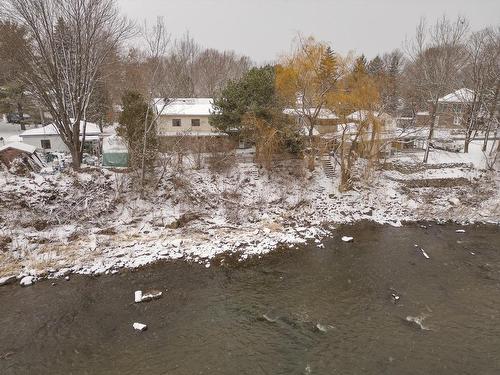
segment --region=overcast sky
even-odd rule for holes
[[[400,47],[406,35],[411,35],[421,16],[425,16],[431,21],[445,13],[451,17],[461,14],[468,18],[474,30],[490,25],[500,26],[500,0],[174,0],[117,0],[122,12],[136,21],[154,21],[157,16],[163,16],[173,37],[178,37],[188,30],[193,38],[203,46],[216,48],[222,50],[232,50],[249,56],[258,63],[275,60],[278,56],[290,49],[292,39],[299,32],[305,35],[314,35],[317,39],[331,43],[334,50],[344,53],[352,50],[358,53],[363,53],[369,57]]]

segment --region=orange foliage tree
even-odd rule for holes
[[[298,118],[300,124],[305,130],[309,139],[310,150],[309,159],[309,169],[314,170],[315,149],[313,139],[315,125],[322,110],[327,104],[328,95],[334,90],[341,75],[341,60],[326,43],[318,42],[312,36],[306,39],[299,37],[299,41],[290,55],[284,56],[281,62],[276,68],[276,89],[278,94],[287,105],[290,113]]]
[[[349,73],[338,82],[338,90],[329,93],[326,106],[337,114],[340,120],[337,133],[338,145],[336,156],[341,169],[341,179],[339,187],[340,191],[352,190],[352,172],[354,164],[361,151],[369,149],[368,156],[374,156],[373,149],[377,153],[376,143],[381,126],[380,122],[374,114],[379,104],[379,93],[376,84],[367,72],[363,59],[358,58]],[[354,111],[359,114],[357,122],[349,122]]]

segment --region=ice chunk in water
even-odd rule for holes
[[[133,322],[133,328],[136,330],[141,331],[145,331],[147,329],[147,325],[140,323],[135,322],[134,324]]]
[[[134,299],[135,303],[138,303],[142,301],[142,291],[140,290],[136,291],[135,291],[134,295]]]

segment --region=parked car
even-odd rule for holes
[[[15,113],[8,113],[6,117],[7,117],[7,121],[10,123],[14,123],[19,124],[24,121],[27,121],[31,119],[31,116],[24,114],[21,116],[17,113],[13,112]]]
[[[452,140],[435,140],[430,143],[430,146],[436,149],[452,152],[461,152],[463,148],[461,145],[457,144]]]

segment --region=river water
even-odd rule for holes
[[[299,249],[279,250],[262,258],[241,263],[227,258],[219,266],[220,258],[209,268],[182,262],[162,263],[136,271],[125,271],[113,276],[90,277],[72,276],[70,281],[43,281],[26,288],[12,285],[0,288],[0,374],[455,374],[500,374],[500,231],[498,226],[468,226],[463,234],[456,233],[454,225],[433,225],[425,229],[415,225],[398,228],[362,223],[352,226],[339,227],[332,238],[324,241],[325,247],[319,248],[312,244]],[[146,303],[133,304],[134,293],[136,289],[164,291],[161,299]],[[147,323],[149,329],[144,332],[133,331],[133,322]],[[340,235],[353,235],[354,243],[342,243]],[[424,248],[429,260],[419,249]]]

